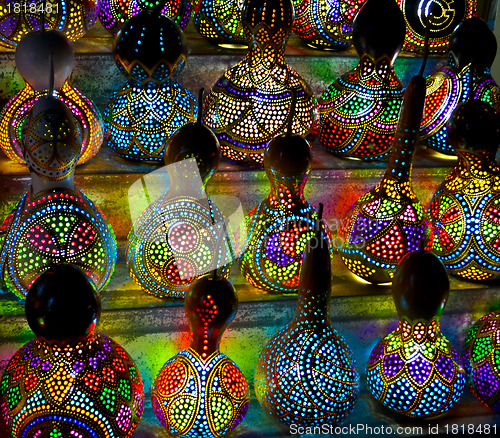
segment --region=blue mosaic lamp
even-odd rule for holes
[[[160,14],[158,5],[152,10],[146,10],[134,16],[122,27],[115,40],[113,51],[115,61],[120,70],[127,76],[128,80],[110,99],[104,113],[109,144],[118,155],[131,160],[157,162],[163,161],[164,150],[169,138],[178,128],[196,119],[197,103],[193,94],[181,86],[175,78],[185,65],[187,49],[185,39],[181,30],[170,18]]]
[[[315,426],[340,422],[351,412],[355,405],[359,388],[359,376],[352,352],[344,339],[331,324],[329,314],[331,283],[331,263],[329,245],[322,232],[321,217],[322,204],[315,232],[307,245],[300,275],[297,309],[293,320],[270,340],[264,348],[258,359],[254,379],[256,397],[263,408],[274,418],[288,425]]]
[[[434,254],[422,250],[407,254],[399,263],[394,276],[392,289],[399,320],[398,328],[381,340],[374,348],[369,358],[367,369],[367,379],[369,389],[375,398],[392,411],[411,417],[420,418],[434,417],[446,412],[458,402],[464,390],[466,379],[465,370],[460,357],[455,349],[442,333],[439,326],[441,315],[449,294],[449,282],[445,267]]]

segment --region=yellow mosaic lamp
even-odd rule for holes
[[[246,0],[243,9],[243,22],[245,34],[250,42],[250,46],[246,56],[241,62],[227,71],[216,83],[205,100],[204,111],[204,121],[219,138],[223,155],[232,161],[255,166],[263,166],[265,147],[272,138],[286,131],[288,117],[292,109],[292,92],[296,93],[297,99],[296,109],[293,114],[293,132],[306,137],[317,120],[316,99],[302,77],[286,64],[284,54],[286,43],[291,33],[294,16],[293,6],[290,0]]]

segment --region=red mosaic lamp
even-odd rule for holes
[[[9,361],[0,381],[0,417],[6,424],[12,438],[27,437],[67,438],[80,437],[107,438],[130,438],[139,423],[144,409],[144,390],[139,371],[126,351],[115,341],[95,329],[101,313],[101,304],[93,283],[81,270],[70,264],[53,265],[38,278],[30,289],[26,301],[26,315],[29,326],[37,336],[19,349]],[[71,293],[67,292],[71,284]]]

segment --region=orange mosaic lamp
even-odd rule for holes
[[[246,379],[238,366],[227,356],[220,352],[219,345],[222,335],[236,314],[238,301],[235,289],[229,281],[216,276],[209,275],[196,280],[186,294],[185,308],[191,331],[191,342],[189,348],[178,353],[167,361],[155,378],[151,391],[152,406],[158,420],[167,430],[170,436],[196,438],[213,438],[225,436],[235,429],[245,417],[250,403],[250,395]]]
[[[46,0],[42,1],[24,0],[0,0],[0,42],[9,47],[16,47],[24,35],[32,31],[43,29],[59,29],[71,41],[75,41],[83,36],[94,24],[98,17],[100,0]]]
[[[73,265],[60,264],[52,267],[37,279],[28,293],[25,310],[28,323],[36,336],[13,355],[3,373],[0,383],[0,419],[5,422],[11,438],[27,437],[68,438],[130,438],[140,421],[144,408],[144,390],[140,374],[132,359],[120,345],[106,335],[95,330],[101,311],[101,302],[92,283],[85,274]]]
[[[245,58],[221,77],[212,88],[205,101],[204,110],[204,121],[219,138],[223,155],[232,161],[259,167],[263,165],[265,147],[272,138],[286,131],[288,117],[292,110],[292,93],[296,93],[297,99],[296,109],[293,113],[293,132],[305,137],[317,121],[317,104],[313,93],[299,74],[286,64],[284,54],[286,43],[291,33],[294,16],[293,6],[290,0],[247,0],[244,4],[242,16],[245,34],[250,42],[250,46]]]
[[[338,156],[369,160],[382,158],[389,154],[396,130],[402,100],[404,87],[394,70],[393,63],[403,44],[405,27],[403,16],[394,0],[368,0],[361,9],[354,20],[352,38],[353,43],[359,56],[359,62],[357,66],[340,77],[323,93],[319,100],[320,125],[319,140],[327,151]]]
[[[406,34],[403,49],[404,51],[423,54],[425,50],[425,33],[428,26],[431,28],[429,38],[429,53],[434,54],[442,54],[446,53],[448,44],[451,36],[456,27],[463,21],[476,16],[476,8],[477,0],[455,0],[451,1],[447,0],[443,1],[429,0],[397,0],[400,7],[403,12],[406,24]]]
[[[500,169],[495,161],[495,157],[500,141],[500,112],[486,102],[473,100],[459,105],[452,114],[448,128],[448,136],[458,156],[458,163],[449,173],[432,198],[429,208],[429,213],[435,232],[433,251],[438,255],[450,273],[466,280],[481,281],[500,279],[500,185],[499,181]]]

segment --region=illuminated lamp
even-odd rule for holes
[[[345,340],[331,324],[329,314],[331,286],[331,264],[329,243],[321,229],[321,214],[314,234],[306,246],[303,264],[301,268],[297,308],[294,318],[289,324],[278,332],[265,346],[258,359],[254,379],[255,390],[257,399],[266,412],[276,419],[288,425],[294,424],[306,427],[337,423],[343,420],[354,409],[359,389],[359,376],[353,354]]]
[[[245,418],[250,402],[250,397],[247,382],[239,367],[228,357],[220,352],[219,345],[222,335],[236,314],[238,300],[234,288],[230,282],[222,278],[210,275],[197,279],[186,294],[185,309],[191,332],[191,342],[189,348],[178,353],[166,362],[156,377],[151,390],[152,407],[157,418],[171,436],[181,437],[204,438],[222,437],[230,433]]]
[[[367,380],[369,389],[374,397],[386,407],[399,414],[417,418],[435,417],[446,412],[458,402],[464,390],[466,379],[465,369],[458,353],[440,330],[440,319],[449,294],[449,280],[444,266],[434,254],[426,251],[418,251],[407,254],[400,262],[396,270],[392,286],[393,296],[399,318],[398,327],[377,344],[370,355],[367,367]]]
[[[36,337],[18,350],[7,364],[0,382],[0,418],[4,420],[13,438],[27,437],[68,438],[130,438],[140,421],[144,406],[144,391],[139,371],[126,351],[115,341],[95,329],[101,310],[101,303],[93,284],[84,273],[73,265],[61,264],[50,268],[35,281],[26,298],[26,315],[28,322]]]
[[[461,103],[469,99],[485,101],[500,110],[500,88],[490,75],[490,69],[496,55],[497,45],[495,36],[486,23],[478,17],[467,20],[460,24],[454,32],[451,38],[449,47],[448,64],[437,72],[431,75],[426,79],[427,93],[423,118],[420,130],[420,142],[429,148],[440,153],[455,157],[454,147],[448,139],[446,126],[454,109]]]
[[[25,150],[25,158],[31,174],[31,187],[3,223],[0,241],[0,271],[9,289],[23,299],[36,278],[55,263],[69,262],[78,266],[89,276],[99,291],[107,284],[113,272],[117,257],[116,242],[113,231],[102,213],[85,194],[74,187],[74,170],[81,148],[79,133],[70,110],[57,98],[47,95],[39,98],[31,110],[23,130],[23,142]]]
[[[440,258],[450,273],[463,279],[476,281],[495,280],[500,279],[500,188],[498,177],[500,170],[496,164],[495,157],[500,141],[500,113],[487,103],[476,99],[459,105],[452,114],[448,128],[448,137],[458,156],[458,162],[439,187],[432,199],[429,208],[429,215],[435,231],[433,250]]]
[[[292,94],[295,93],[297,102],[293,116],[293,132],[305,137],[317,121],[317,105],[314,95],[301,76],[292,69],[285,61],[284,53],[287,40],[291,33],[294,15],[291,0],[247,0],[244,5],[242,15],[245,34],[251,43],[246,56],[242,61],[230,69],[218,80],[205,100],[204,113],[204,121],[214,132],[220,140],[223,155],[234,162],[262,167],[265,148],[271,139],[286,131],[288,117],[292,112]]]
[[[315,48],[328,50],[329,49],[334,49],[338,50],[347,48],[352,42],[353,21],[357,13],[366,0],[293,0],[295,12],[295,19],[293,27],[293,32],[307,44]]]
[[[390,152],[396,129],[403,96],[403,85],[394,70],[393,63],[403,44],[405,26],[402,14],[394,0],[368,0],[361,9],[354,20],[352,38],[353,43],[359,56],[358,65],[338,78],[323,94],[319,100],[320,125],[319,140],[327,151],[339,156],[370,160],[383,158]]]
[[[169,18],[160,14],[159,5],[152,10],[148,9],[139,13],[126,22],[116,37],[113,50],[114,58],[118,67],[127,77],[127,82],[110,99],[104,113],[108,138],[108,143],[119,156],[129,159],[141,161],[161,162],[169,137],[180,127],[195,120],[197,108],[196,99],[190,91],[181,87],[175,78],[184,67],[186,60],[187,48],[184,36],[179,27]]]

